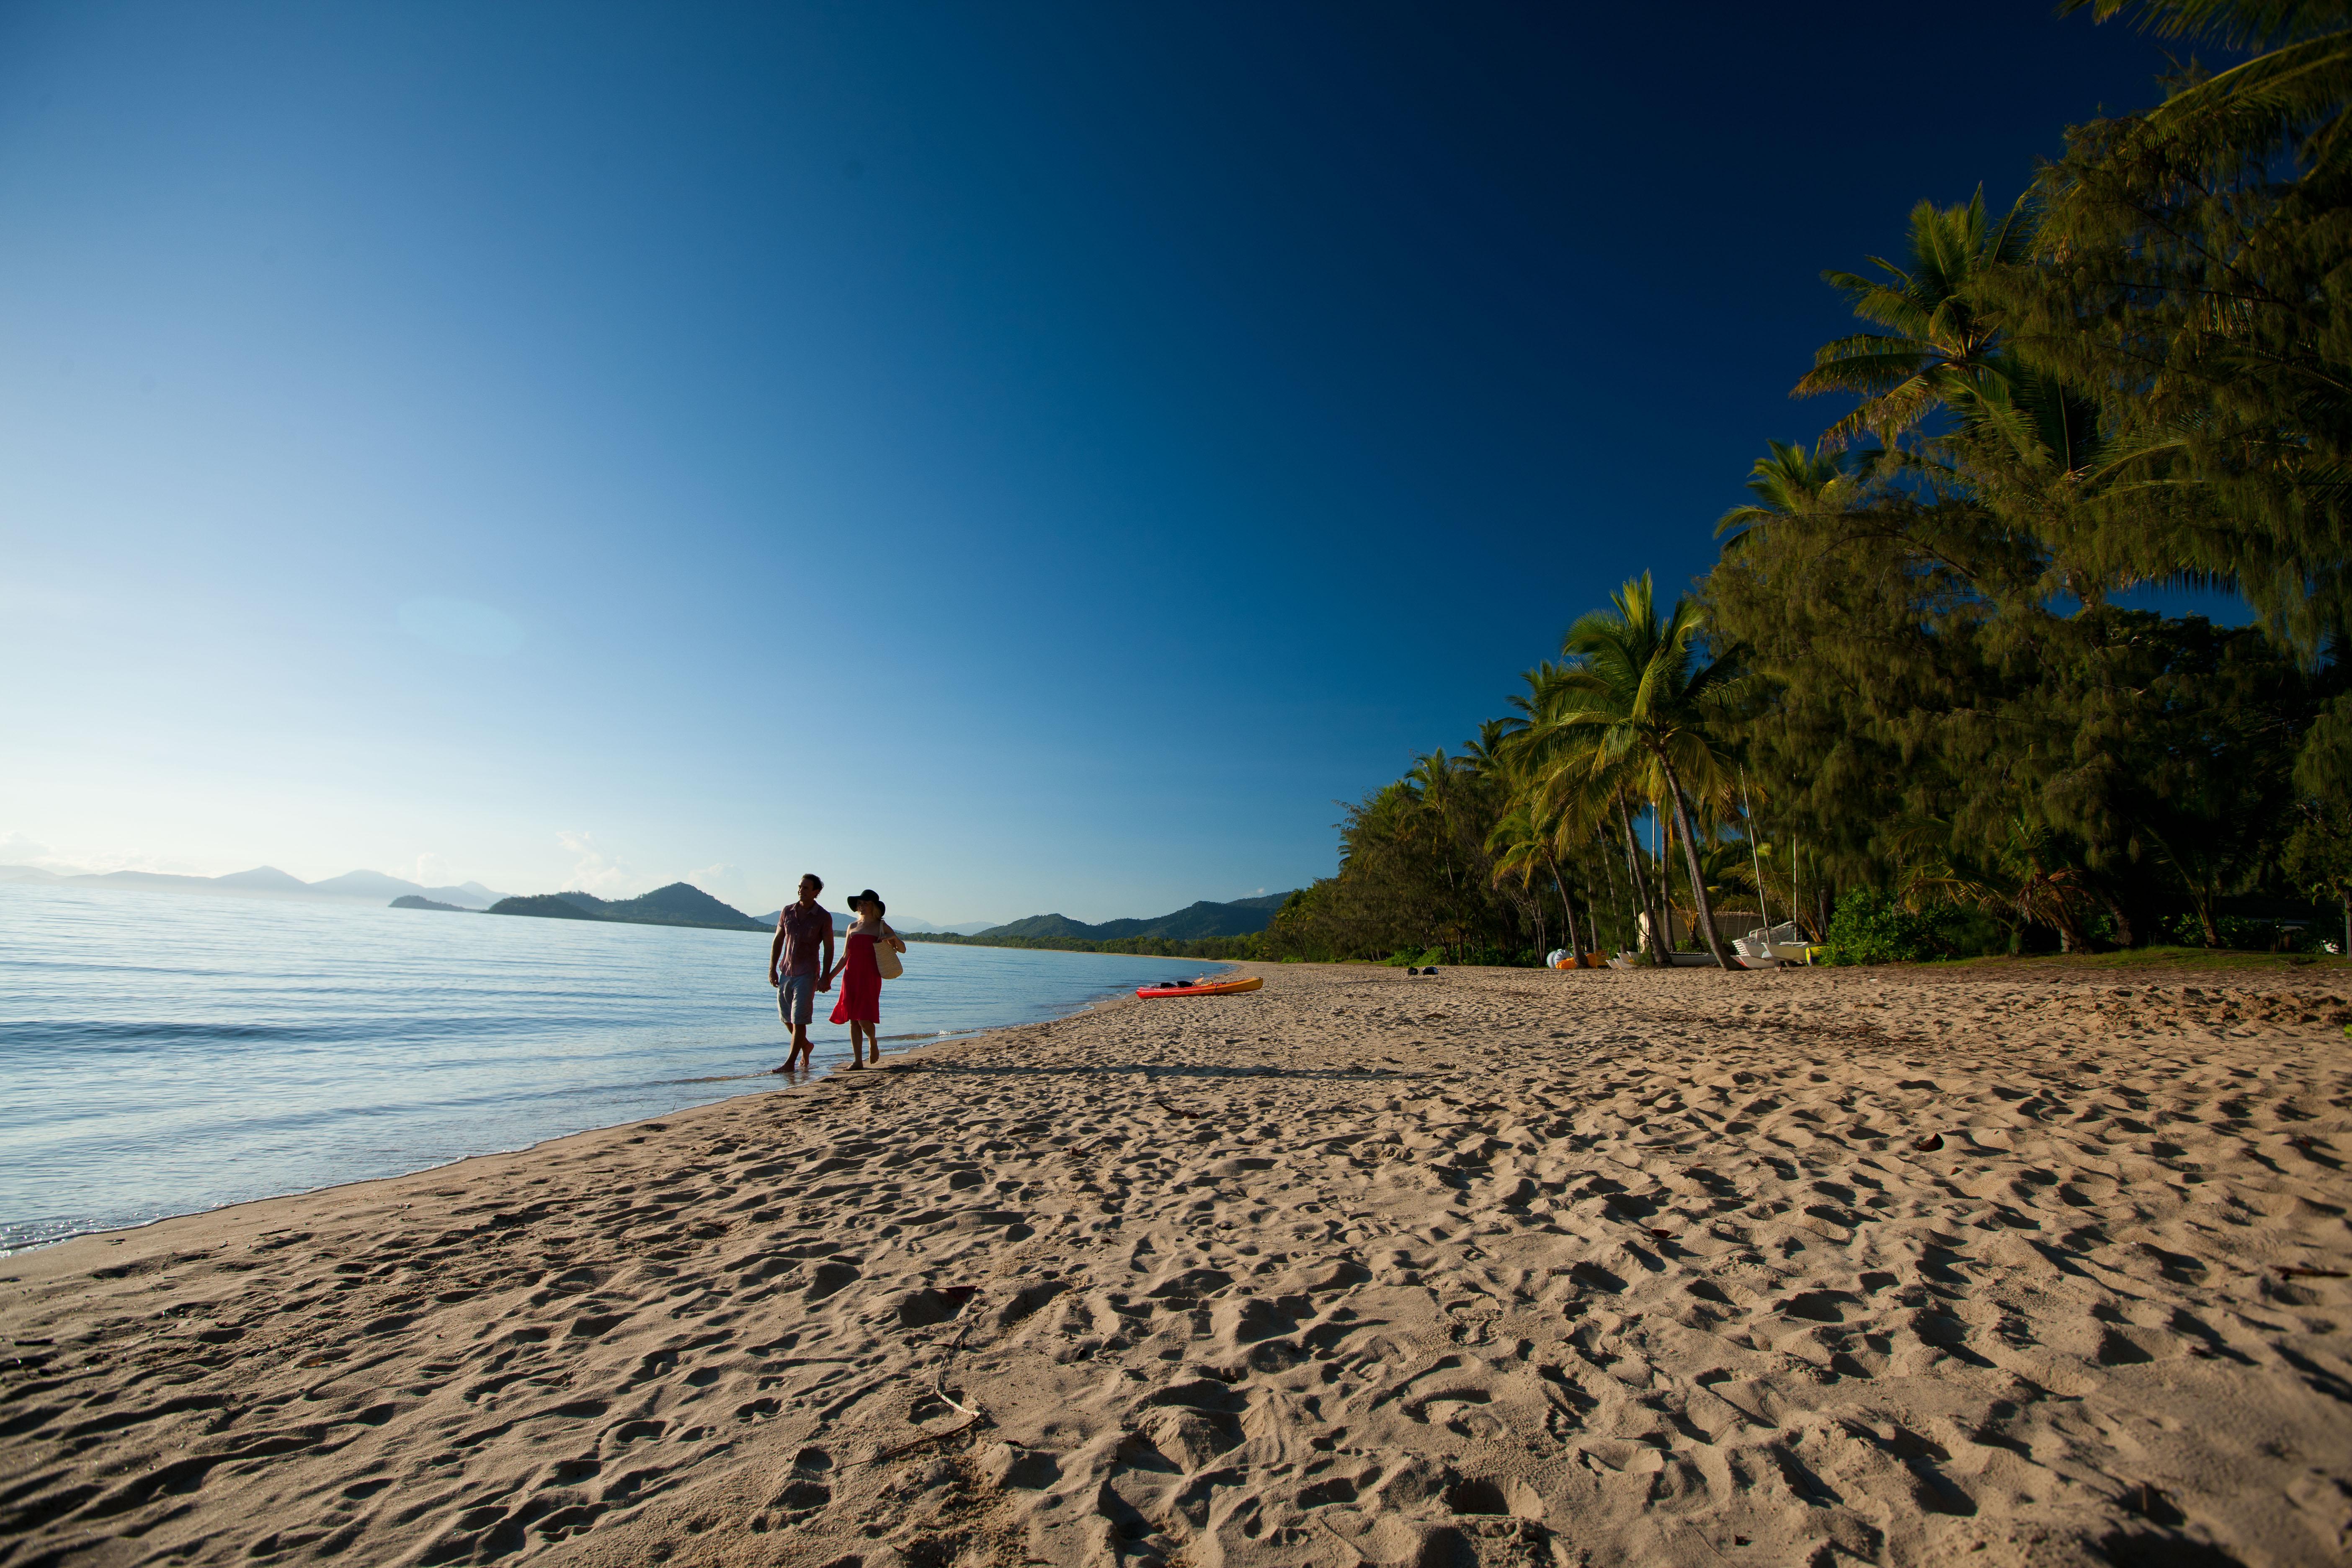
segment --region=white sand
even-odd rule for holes
[[[400,1179],[259,1204],[0,1259],[0,1564],[259,1562],[908,1564],[1216,1563],[2329,1563],[2352,1550],[2352,1282],[2280,1268],[2352,1269],[2352,1068],[2339,977],[2316,971],[2219,979],[2032,971],[1573,974],[1269,966],[1255,995],[1134,1004],[898,1058],[901,1064]]]

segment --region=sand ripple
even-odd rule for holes
[[[2352,1553],[2351,1062],[2346,999],[2306,973],[2197,982],[1872,973],[1573,974],[1271,966],[1255,995],[1115,1006],[898,1058],[899,1065],[402,1179],[261,1204],[0,1260],[0,1564],[282,1562],[775,1563],[843,1568],[986,1563],[2323,1563]]]

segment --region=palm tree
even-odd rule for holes
[[[1547,949],[1546,921],[1539,893],[1531,892],[1536,877],[1549,868],[1558,883],[1557,868],[1552,864],[1548,836],[1537,824],[1527,803],[1521,800],[1504,816],[1489,834],[1485,844],[1492,858],[1490,876],[1496,887],[1516,882],[1521,897],[1527,897],[1536,929],[1538,952]],[[1562,902],[1568,909],[1570,945],[1576,945],[1574,914],[1562,890]]]
[[[1728,535],[1724,549],[1735,549],[1752,530],[1805,514],[1843,510],[1861,490],[1860,478],[1824,447],[1809,453],[1802,445],[1768,440],[1769,456],[1755,460],[1746,487],[1758,500],[1730,509],[1717,521],[1717,537]]]
[[[1559,859],[1568,844],[1580,842],[1575,825],[1562,815],[1558,801],[1539,785],[1522,778],[1516,783],[1509,808],[1487,838],[1486,848],[1494,858],[1493,877],[1498,886],[1507,879],[1516,879],[1523,889],[1531,884],[1538,871],[1548,875],[1565,913],[1570,952],[1584,952],[1572,898],[1566,888]],[[1599,935],[1597,929],[1591,932],[1597,949]],[[1539,899],[1536,907],[1540,919]]]
[[[1514,766],[1505,751],[1509,739],[1521,726],[1516,720],[1506,718],[1482,721],[1478,739],[1465,743],[1462,759],[1482,779],[1498,783],[1508,788]]]
[[[2091,947],[2082,916],[2095,892],[2085,871],[2068,855],[2057,834],[2021,811],[2005,821],[2005,837],[1979,858],[1955,852],[1949,823],[1933,818],[1914,818],[1898,825],[1891,841],[1896,854],[1907,862],[1899,891],[1903,903],[1916,910],[1938,901],[1967,904],[2016,924],[2039,923],[2057,931],[2063,952],[2086,952]]]
[[[1700,815],[1702,831],[1696,855],[1704,878],[1704,889],[1711,900],[1736,896],[1743,900],[1757,896],[1756,875],[1750,858],[1750,846],[1743,840],[1727,840],[1709,836],[1705,830],[1708,825],[1703,811]],[[1701,924],[1692,908],[1692,924]]]
[[[1558,674],[1546,726],[1556,732],[1588,773],[1607,773],[1636,763],[1669,805],[1684,852],[1700,927],[1711,953],[1725,969],[1734,967],[1714,924],[1712,903],[1697,852],[1691,788],[1718,793],[1728,777],[1728,765],[1709,734],[1710,721],[1737,672],[1727,657],[1700,663],[1703,616],[1692,599],[1679,598],[1663,618],[1657,614],[1652,580],[1646,572],[1613,595],[1612,610],[1588,613],[1570,628],[1561,646],[1570,664]]]
[[[1868,258],[1881,277],[1830,269],[1822,279],[1849,297],[1855,315],[1893,331],[1855,333],[1820,348],[1813,369],[1797,383],[1791,395],[1853,395],[1863,402],[1822,435],[1819,448],[1836,451],[1867,431],[1889,447],[1932,412],[2000,377],[1999,333],[1973,301],[1972,287],[1986,272],[2024,258],[2031,237],[2022,201],[1997,226],[1989,221],[1980,187],[1968,204],[1945,209],[1923,200],[1910,213],[1909,270],[1879,258]]]
[[[1607,840],[1613,827],[1624,854],[1634,915],[1631,929],[1648,926],[1654,959],[1662,965],[1667,963],[1664,911],[1644,875],[1630,808],[1645,796],[1639,766],[1631,758],[1597,758],[1582,731],[1562,722],[1560,715],[1581,705],[1573,679],[1574,667],[1546,662],[1523,675],[1528,692],[1509,700],[1519,717],[1507,721],[1513,731],[1504,742],[1513,759],[1534,820],[1549,827],[1555,853],[1565,853],[1590,841],[1598,846],[1605,868],[1612,852]]]

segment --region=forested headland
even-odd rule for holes
[[[948,944],[1200,959],[1207,961],[1247,960],[1264,956],[1263,938],[1257,934],[1190,939],[1152,936],[1097,939],[1064,936],[1034,936],[908,931],[900,933],[908,942]]]
[[[1225,960],[1256,957],[1259,952],[1257,935],[1286,900],[1285,893],[1221,902],[1202,900],[1166,915],[1087,924],[1059,914],[1035,915],[966,935],[944,932],[904,931],[907,940],[957,944]]]
[[[2352,6],[2272,0],[2078,0],[2068,5],[2250,58],[2226,70],[2185,64],[2156,109],[2073,127],[2014,206],[1920,202],[1878,257],[1823,275],[1851,303],[1858,326],[1790,370],[1797,395],[1832,400],[1812,444],[1764,443],[1710,571],[1669,602],[1644,575],[1580,618],[1459,752],[1437,750],[1344,813],[1339,873],[1293,895],[1255,945],[1258,956],[1348,960],[1435,951],[1456,962],[1527,963],[1549,945],[1606,950],[1712,945],[1766,918],[1860,960],[2140,947],[2342,944],[2352,927],[2352,708],[2346,700],[2347,518],[2352,510]],[[2242,628],[2119,603],[2147,587],[2232,590],[2253,612]]]

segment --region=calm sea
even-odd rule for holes
[[[768,938],[751,933],[0,884],[0,1251],[241,1201],[406,1172],[772,1087],[785,1040],[764,974]],[[915,943],[882,1001],[885,1047],[1061,1016],[1132,986],[1207,968],[1196,962]],[[821,1022],[814,1030],[819,1071],[846,1058],[846,1029]]]

